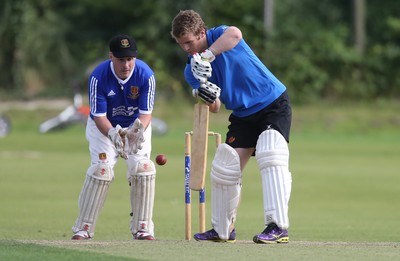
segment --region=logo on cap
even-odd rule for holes
[[[124,48],[129,48],[130,47],[129,40],[127,39],[122,39],[121,42],[121,46]]]
[[[137,53],[137,49],[135,40],[132,38],[126,35],[119,35],[115,36],[111,39],[109,44],[110,50],[114,56],[118,58],[127,57],[136,57]]]

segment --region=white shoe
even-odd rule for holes
[[[82,230],[81,230],[77,232],[72,236],[71,240],[90,240],[91,238],[91,236],[90,236],[88,231]]]

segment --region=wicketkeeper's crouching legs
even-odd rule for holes
[[[152,221],[155,192],[155,187],[156,169],[154,163],[149,159],[144,157],[137,160],[133,167],[128,169],[127,174],[128,181],[130,185],[131,215],[130,229],[134,239],[145,240],[154,240],[154,225]]]
[[[97,220],[100,212],[106,199],[110,184],[114,177],[113,168],[107,163],[98,163],[90,166],[87,171],[85,180],[78,200],[79,214],[72,229],[74,233],[72,239],[76,240],[85,239],[89,239],[93,237]]]

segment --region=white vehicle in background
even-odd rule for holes
[[[89,106],[83,105],[82,100],[82,95],[77,92],[74,96],[74,100],[73,104],[69,106],[56,116],[45,121],[39,126],[39,133],[46,133],[51,131],[56,130],[62,129],[72,124],[81,123],[86,123],[90,110]],[[168,128],[167,124],[162,120],[153,116],[152,121],[152,130],[154,135],[163,135],[167,132]]]
[[[7,136],[10,133],[11,129],[11,123],[9,119],[9,118],[4,115],[0,115],[0,138]]]

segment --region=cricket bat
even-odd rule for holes
[[[194,105],[194,118],[192,139],[191,146],[191,155],[190,172],[189,185],[190,189],[199,191],[204,188],[205,184],[206,169],[207,163],[208,139],[209,112],[209,106],[199,99],[199,102]]]

